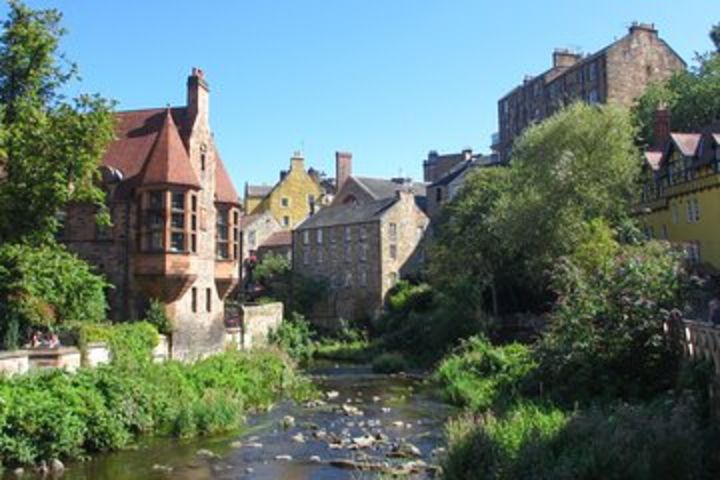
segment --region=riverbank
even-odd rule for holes
[[[352,365],[337,365],[332,362],[316,362],[306,373],[320,393],[319,401],[304,402],[282,401],[267,412],[249,416],[240,433],[203,439],[167,440],[151,443],[141,450],[132,450],[97,456],[88,462],[69,465],[64,480],[116,480],[172,478],[182,480],[277,478],[345,480],[375,478],[380,468],[390,472],[413,468],[418,472],[414,478],[430,478],[443,453],[443,424],[457,409],[441,402],[419,381],[399,375],[375,375],[368,366]]]
[[[297,373],[282,352],[269,350],[249,353],[231,351],[189,364],[174,362],[154,364],[144,355],[137,362],[113,364],[92,369],[82,369],[74,374],[58,371],[0,379],[0,458],[6,469],[81,458],[90,454],[125,449],[147,436],[172,437],[178,438],[211,435],[235,430],[241,426],[248,413],[264,411],[286,396],[302,399],[309,398],[313,387]]]

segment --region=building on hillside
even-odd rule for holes
[[[174,327],[172,345],[174,358],[194,358],[223,348],[223,299],[238,284],[240,259],[239,240],[240,202],[215,144],[209,122],[209,87],[201,70],[194,68],[187,81],[187,105],[182,107],[154,108],[117,113],[116,139],[110,144],[102,161],[102,185],[106,192],[113,226],[104,229],[96,224],[96,207],[85,204],[70,205],[66,212],[62,238],[69,248],[97,267],[114,287],[109,291],[110,316],[118,321],[142,318],[151,298],[163,302]]]
[[[437,179],[427,187],[427,212],[431,219],[436,219],[442,208],[443,205],[454,198],[462,187],[468,174],[478,168],[496,166],[500,165],[497,155],[486,155],[477,154],[471,155],[465,160],[456,164],[451,168],[441,177]],[[442,157],[448,157],[451,155],[442,155]]]
[[[324,201],[325,192],[315,170],[306,171],[304,165],[304,157],[297,151],[290,160],[290,168],[286,171],[281,171],[279,181],[273,187],[246,185],[245,190],[245,211],[249,216],[267,211],[271,213],[285,229],[292,229],[310,215],[320,208]]]
[[[498,101],[499,134],[493,147],[499,153],[501,162],[509,159],[513,143],[527,126],[543,120],[570,103],[580,100],[593,104],[612,103],[630,107],[635,98],[641,95],[650,83],[664,80],[676,72],[686,68],[685,62],[659,35],[653,25],[634,22],[629,28],[629,33],[596,53],[586,56],[563,49],[557,49],[553,54],[553,64],[550,69],[534,77],[528,75],[522,83]]]
[[[689,262],[708,264],[716,269],[720,268],[720,182],[720,122],[699,131],[688,133],[671,133],[669,111],[660,109],[656,114],[654,134],[654,145],[646,151],[642,174],[643,181],[641,198],[636,210],[648,237],[666,240],[684,246]]]
[[[329,293],[316,307],[312,320],[330,328],[338,326],[338,319],[366,319],[375,317],[382,309],[387,292],[401,278],[418,269],[423,260],[421,243],[430,220],[418,206],[412,193],[404,190],[396,190],[391,196],[360,202],[340,203],[323,209],[300,224],[293,233],[293,270],[307,276],[325,280],[329,286]]]
[[[414,182],[408,178],[396,178],[388,179],[369,177],[361,177],[352,175],[352,155],[347,152],[336,152],[336,185],[337,191],[331,205],[336,206],[351,203],[361,204],[378,200],[395,197],[397,192],[403,191],[412,192],[418,206],[424,211],[426,206],[426,187],[424,183]]]

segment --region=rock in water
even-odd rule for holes
[[[276,455],[275,458],[275,460],[282,461],[290,461],[292,460],[292,456],[288,455]]]
[[[286,415],[282,420],[281,424],[285,430],[293,427],[295,426],[295,418],[289,415]]]
[[[50,463],[50,468],[52,472],[57,473],[61,472],[65,470],[65,467],[63,463],[58,459],[52,459]]]
[[[326,397],[331,400],[336,398],[339,396],[339,392],[335,391],[329,391],[325,393]]]
[[[204,457],[213,458],[217,457],[217,455],[213,452],[207,449],[201,449],[196,452],[196,455]]]
[[[294,435],[291,437],[294,442],[299,443],[305,443],[305,438],[303,434],[301,433],[296,433],[298,434]]]

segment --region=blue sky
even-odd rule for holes
[[[33,7],[55,6],[65,13],[64,24],[69,30],[62,49],[79,64],[83,82],[72,91],[96,92],[119,101],[119,110],[185,104],[185,80],[192,66],[202,67],[211,86],[211,121],[220,150],[240,193],[245,182],[273,184],[295,150],[304,149],[307,164],[333,174],[335,149],[354,152],[354,174],[421,177],[421,163],[429,150],[456,151],[468,146],[478,151],[489,151],[490,135],[497,129],[496,101],[528,75],[548,69],[554,47],[572,47],[591,53],[623,35],[633,20],[655,23],[663,37],[691,64],[694,52],[711,48],[707,33],[712,23],[720,20],[719,0],[616,0],[598,1],[476,0],[204,0],[28,0]]]

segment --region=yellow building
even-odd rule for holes
[[[645,163],[643,167],[643,188],[641,201],[637,209],[647,237],[666,240],[684,246],[689,262],[707,264],[720,269],[720,124],[699,133],[669,133],[669,115],[662,110],[656,119],[655,147],[645,152]]]
[[[254,186],[245,184],[245,215],[254,215],[269,211],[284,228],[291,229],[305,219],[321,205],[324,192],[317,175],[311,171],[306,171],[304,165],[304,157],[298,151],[291,157],[289,170],[281,172],[279,182],[273,186]]]

